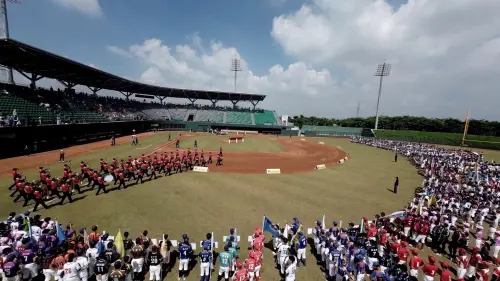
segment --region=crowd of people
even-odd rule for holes
[[[110,185],[114,185],[113,189],[126,189],[131,186],[150,180],[156,179],[161,173],[165,176],[190,171],[196,166],[205,167],[214,162],[212,152],[206,153],[195,148],[191,149],[159,153],[155,152],[150,155],[142,155],[136,159],[130,156],[125,160],[113,158],[110,162],[100,159],[99,168],[93,168],[83,160],[80,164],[80,172],[74,171],[70,165],[64,163],[62,176],[57,177],[53,175],[48,167],[39,167],[39,179],[30,181],[16,168],[12,169],[13,184],[8,188],[12,191],[11,196],[15,202],[24,200],[23,208],[29,205],[30,201],[34,201],[34,212],[41,206],[48,210],[47,201],[51,201],[55,198],[61,199],[58,204],[63,204],[66,199],[71,203],[73,199],[73,194],[80,194],[84,192],[97,189],[96,196],[101,192],[108,193]],[[223,165],[222,148],[215,158],[216,166]]]
[[[46,280],[85,281],[95,275],[97,280],[143,280],[148,271],[150,280],[161,280],[174,266],[178,257],[178,279],[185,279],[192,267],[194,260],[199,259],[201,281],[209,280],[212,274],[217,276],[217,280],[259,281],[264,245],[267,241],[263,233],[268,232],[272,237],[271,248],[276,265],[285,281],[294,281],[299,266],[310,266],[306,259],[307,247],[313,253],[327,280],[352,280],[361,281],[368,277],[372,280],[398,281],[419,280],[432,281],[438,277],[444,281],[459,280],[500,281],[500,233],[497,229],[500,218],[497,175],[499,170],[497,165],[483,161],[483,154],[458,149],[447,149],[432,145],[362,138],[351,138],[353,142],[393,151],[409,160],[424,177],[421,188],[416,189],[414,199],[400,211],[390,214],[380,213],[372,219],[362,218],[359,224],[351,222],[346,227],[334,220],[329,226],[323,217],[311,231],[312,237],[307,237],[302,224],[298,218],[293,218],[293,224],[282,227],[265,218],[262,228],[256,228],[250,240],[248,254],[243,254],[233,229],[229,233],[220,253],[215,252],[213,236],[210,232],[202,243],[202,250],[196,254],[188,235],[183,235],[179,243],[173,243],[166,234],[156,243],[147,237],[147,231],[132,241],[127,234],[115,236],[113,242],[105,233],[99,234],[96,225],[89,234],[83,228],[77,234],[70,223],[65,230],[50,218],[41,219],[40,215],[30,217],[29,211],[23,215],[10,214],[9,219],[0,225],[3,277],[10,281],[41,278]],[[148,156],[128,160],[146,164]],[[107,164],[103,163],[100,173],[106,171]],[[423,252],[430,249],[434,252],[425,256]],[[218,275],[214,271],[218,263]]]

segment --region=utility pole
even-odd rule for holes
[[[242,70],[239,58],[234,58],[231,63],[231,67],[230,71],[233,72],[234,72],[234,93],[236,93],[237,87],[237,78],[238,72],[241,72]]]
[[[358,102],[356,114],[356,117],[359,117],[360,107],[360,102]]]
[[[6,38],[6,39],[10,38],[8,20],[7,6],[7,2],[12,3],[20,3],[20,1],[18,0],[0,0],[0,22],[1,20],[0,27],[0,38]],[[1,71],[5,73],[7,73],[7,80],[9,84],[14,84],[14,80],[12,68],[2,67],[0,67]]]
[[[379,86],[377,103],[376,110],[375,130],[379,129],[378,128],[379,116],[379,105],[381,96],[382,86],[383,77],[386,76],[390,76],[391,64],[387,64],[384,62],[383,64],[379,64],[376,72],[374,76],[378,76],[380,77],[380,81]]]

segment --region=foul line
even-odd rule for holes
[[[136,148],[137,149],[145,149],[151,147],[152,145],[151,144],[149,145],[144,147]]]

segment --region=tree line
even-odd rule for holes
[[[465,122],[466,121],[452,118],[433,118],[406,116],[396,116],[392,117],[386,116],[380,116],[378,129],[395,130],[409,130],[435,132],[458,133],[463,133]],[[308,117],[301,115],[290,117],[289,121],[293,123],[301,129],[304,125],[327,126],[355,127],[360,128],[374,128],[375,124],[375,117],[338,119],[322,118],[312,116]],[[469,125],[468,134],[476,135],[495,136],[500,136],[500,122],[484,120],[475,120],[471,119]]]

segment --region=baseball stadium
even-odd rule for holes
[[[373,130],[372,118],[360,126],[318,125],[313,123],[295,124],[293,117],[257,107],[267,95],[170,88],[132,81],[11,38],[0,39],[0,66],[15,70],[31,82],[29,86],[0,83],[0,113],[10,117],[0,119],[0,209],[5,219],[0,225],[0,263],[4,280],[62,280],[67,281],[108,280],[230,280],[356,280],[453,280],[500,280],[500,245],[497,168],[494,159],[500,159],[495,136],[468,135],[478,127],[468,114],[465,122],[459,121],[457,132],[439,133],[404,130]],[[55,79],[65,86],[64,90],[38,88],[37,83],[42,78]],[[102,89],[122,94],[121,99],[101,96]],[[99,273],[100,258],[109,261],[109,271]],[[208,276],[200,270],[207,262],[202,252],[210,253]],[[232,251],[227,270],[218,258]],[[78,93],[74,86],[86,86],[92,93]],[[98,249],[98,255],[85,254],[89,247]],[[61,264],[53,264],[58,255],[66,256]],[[78,258],[86,259],[86,267],[79,264]],[[78,268],[78,275],[70,275],[73,268]],[[136,256],[135,248],[142,250],[142,256]],[[119,254],[108,258],[106,251]]]

